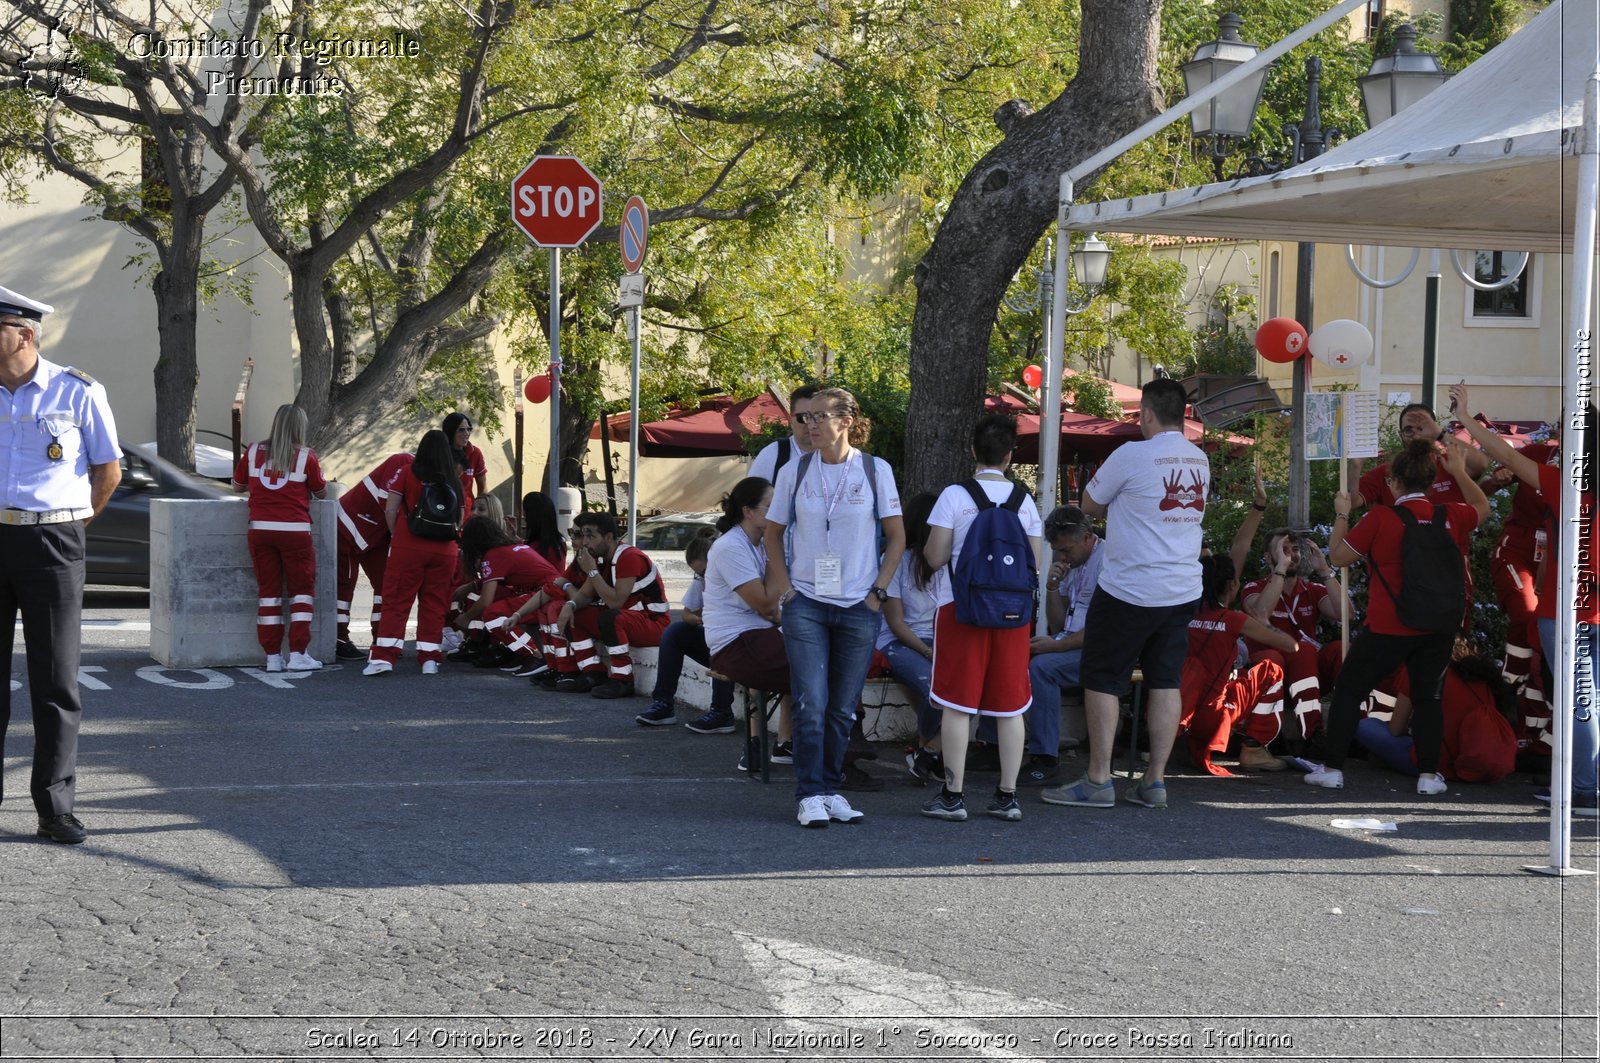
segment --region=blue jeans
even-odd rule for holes
[[[1368,717],[1358,723],[1355,735],[1355,742],[1365,748],[1372,757],[1392,770],[1415,778],[1420,774],[1413,758],[1414,741],[1409,734],[1397,736],[1389,732],[1388,722]]]
[[[1600,751],[1600,718],[1596,714],[1596,694],[1595,671],[1600,629],[1595,624],[1577,623],[1573,682],[1571,687],[1573,722],[1571,733],[1572,787],[1574,795],[1593,796],[1597,789],[1597,755]],[[1542,652],[1553,669],[1555,661],[1556,621],[1552,618],[1542,618],[1538,621]]]
[[[890,672],[909,692],[917,714],[919,738],[924,742],[939,735],[941,730],[942,710],[930,704],[932,661],[895,639],[886,645],[882,651],[889,662]]]
[[[1029,672],[1033,703],[1025,715],[1027,734],[1025,752],[1032,755],[1059,757],[1061,741],[1061,697],[1063,688],[1080,686],[1082,649],[1076,649],[1056,653],[1036,655],[1030,658]],[[996,743],[997,735],[993,717],[979,716],[978,738],[988,743]]]
[[[675,620],[664,631],[659,644],[657,679],[651,696],[653,700],[671,704],[676,694],[686,656],[709,668],[710,656],[702,625]],[[711,709],[721,714],[731,715],[734,689],[732,683],[726,680],[712,679]]]
[[[782,629],[791,672],[793,752],[797,799],[836,794],[843,780],[845,753],[881,623],[880,615],[863,602],[847,607],[815,601],[797,592],[782,613]]]

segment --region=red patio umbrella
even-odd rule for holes
[[[788,425],[788,414],[770,394],[764,393],[753,398],[738,401],[726,396],[704,400],[698,410],[673,412],[661,420],[640,425],[640,454],[649,457],[691,457],[736,456],[744,453],[745,438],[758,432],[765,421]],[[611,415],[609,426],[613,441],[625,444],[629,430],[629,414]],[[598,422],[590,434],[592,439],[600,438]]]

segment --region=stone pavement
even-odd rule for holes
[[[540,693],[501,674],[456,667],[424,680],[409,659],[393,676],[366,680],[351,666],[301,678],[234,669],[180,673],[152,667],[135,634],[98,634],[88,652],[79,809],[92,837],[78,848],[36,842],[25,788],[31,741],[24,690],[15,690],[0,833],[0,1059],[829,1058],[964,1059],[1595,1059],[1597,877],[1543,879],[1520,869],[1546,860],[1548,823],[1525,778],[1421,801],[1406,781],[1356,766],[1344,792],[1315,791],[1292,777],[1175,777],[1169,811],[1055,809],[1025,792],[1023,822],[938,823],[916,814],[927,793],[893,770],[898,750],[882,748],[883,792],[849,796],[868,816],[860,826],[799,830],[787,778],[765,787],[733,773],[738,738],[638,727],[630,719],[644,704]],[[1574,826],[1576,863],[1596,867],[1595,820]],[[1336,817],[1375,817],[1399,828],[1385,833],[1333,827]],[[981,808],[994,776],[974,776],[968,804]]]

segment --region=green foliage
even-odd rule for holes
[[[1256,324],[1256,301],[1252,293],[1234,284],[1225,284],[1218,287],[1211,301],[1212,312],[1208,319],[1194,330],[1194,357],[1168,368],[1174,375],[1181,378],[1196,374],[1251,375],[1255,373],[1257,356],[1253,343]]]

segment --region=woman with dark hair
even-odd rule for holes
[[[455,463],[460,472],[464,508],[470,510],[474,498],[487,492],[487,469],[482,451],[470,442],[474,426],[472,420],[464,413],[454,412],[444,418],[441,427],[444,434],[449,441]]]
[[[1404,537],[1440,520],[1461,554],[1463,570],[1472,532],[1490,513],[1488,501],[1467,469],[1466,445],[1453,437],[1447,441],[1442,466],[1456,481],[1468,502],[1435,504],[1428,496],[1440,469],[1433,441],[1412,440],[1390,464],[1386,484],[1396,497],[1395,505],[1373,507],[1353,529],[1347,529],[1352,498],[1347,491],[1335,495],[1335,518],[1330,537],[1329,561],[1338,569],[1364,559],[1372,566],[1366,629],[1353,643],[1335,686],[1325,745],[1325,765],[1304,777],[1309,784],[1336,790],[1344,786],[1342,767],[1360,719],[1360,705],[1381,682],[1404,664],[1413,701],[1412,732],[1416,742],[1419,795],[1443,794],[1448,786],[1437,770],[1444,725],[1440,705],[1441,686],[1457,631],[1420,631],[1401,622],[1399,605],[1406,581],[1401,559]]]
[[[374,676],[389,673],[402,652],[406,625],[414,602],[418,610],[416,647],[424,675],[437,675],[442,654],[441,640],[457,567],[458,544],[455,538],[428,538],[413,531],[410,518],[424,498],[425,491],[436,494],[441,488],[454,496],[455,523],[459,527],[462,515],[461,488],[449,442],[442,430],[431,430],[422,436],[412,463],[398,474],[390,486],[386,502],[386,517],[392,538],[383,591],[385,608],[364,675]]]
[[[910,692],[918,716],[918,743],[905,757],[909,770],[921,782],[944,779],[944,765],[940,751],[942,710],[929,704],[932,676],[933,634],[937,603],[933,582],[936,571],[922,554],[929,535],[928,519],[936,501],[935,494],[924,492],[907,501],[903,514],[907,539],[906,549],[888,587],[888,598],[883,604],[884,627],[877,640],[877,649],[887,660],[891,674]]]
[[[505,618],[548,582],[559,577],[559,571],[529,546],[517,540],[505,527],[503,518],[475,515],[462,527],[461,552],[465,568],[477,580],[477,590],[467,607],[454,618],[452,626],[461,631],[480,630],[494,645],[490,652],[473,658],[472,663],[480,667],[499,667],[515,659],[514,653],[506,644],[509,640]],[[531,667],[518,672],[519,676],[532,675]]]
[[[567,541],[560,533],[556,506],[545,493],[534,491],[524,495],[522,501],[524,522],[523,532],[526,543],[559,570],[566,566]]]

